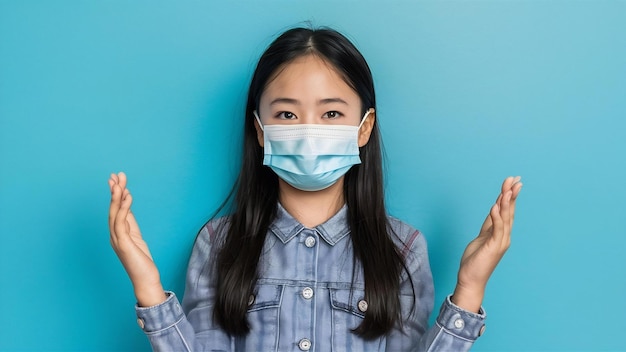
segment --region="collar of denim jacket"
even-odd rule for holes
[[[345,237],[350,233],[349,227],[347,221],[347,205],[344,204],[342,208],[326,222],[313,228],[324,241],[333,246]],[[289,242],[301,232],[307,228],[300,223],[290,214],[286,211],[279,201],[276,218],[270,226],[270,230],[284,243]]]

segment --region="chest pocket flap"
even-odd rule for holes
[[[283,289],[283,285],[258,285],[255,294],[251,295],[248,302],[248,312],[252,312],[263,309],[270,308],[278,308],[280,305]]]
[[[330,289],[331,304],[333,308],[347,312],[364,319],[367,309],[367,303],[364,299],[364,291],[360,290],[356,290],[342,289]]]

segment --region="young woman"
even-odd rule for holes
[[[260,59],[251,81],[244,120],[244,151],[240,174],[229,200],[232,208],[229,216],[211,220],[200,230],[189,263],[184,300],[181,305],[174,293],[163,290],[157,269],[130,210],[132,200],[124,173],[110,175],[109,185],[112,192],[109,219],[111,243],[134,285],[138,322],[156,351],[377,351],[468,350],[484,329],[485,314],[481,306],[487,281],[509,244],[516,199],[522,186],[518,178],[508,177],[477,238],[472,241],[463,254],[455,291],[443,302],[436,324],[429,328],[427,321],[433,307],[433,286],[425,240],[420,232],[385,213],[381,150],[373,82],[368,65],[356,48],[342,35],[330,29],[315,30],[299,28],[286,31],[271,44]]]

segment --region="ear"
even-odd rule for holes
[[[255,117],[253,120],[254,126],[256,130],[257,138],[259,144],[263,149],[264,145],[264,135],[263,131],[259,125],[258,121]]]
[[[358,140],[358,146],[361,147],[365,146],[368,142],[375,123],[376,115],[375,110],[371,107],[371,111],[364,122],[359,131]]]

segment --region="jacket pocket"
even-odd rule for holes
[[[352,290],[352,292],[348,289],[330,289],[331,303],[333,309],[339,311],[343,311],[352,315],[356,318],[361,318],[354,320],[360,322],[365,317],[364,311],[359,310],[359,302],[365,302],[364,297],[364,292],[361,290]]]
[[[276,351],[278,344],[279,315],[284,285],[267,285],[263,284],[257,286],[254,294],[249,299],[247,316],[250,326],[251,332],[245,339],[245,348],[238,343],[238,350],[253,351]]]
[[[333,351],[346,351],[350,350],[357,351],[378,351],[384,343],[384,338],[379,338],[367,341],[352,332],[356,328],[360,325],[364,318],[368,308],[367,302],[364,298],[364,290],[358,290],[339,289],[330,289],[330,299],[332,311],[332,343]]]

